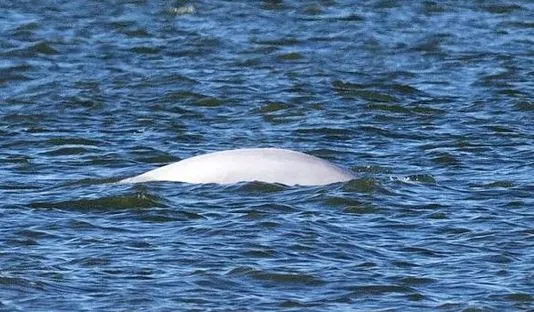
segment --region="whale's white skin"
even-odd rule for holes
[[[197,156],[186,159],[152,170],[140,175],[120,181],[120,183],[135,183],[155,181],[170,181],[192,183],[206,183],[229,184],[244,182],[258,181],[270,183],[278,183],[288,185],[301,185],[305,186],[322,185],[351,180],[355,177],[351,172],[340,168],[322,159],[302,153],[285,149],[271,148],[249,148],[221,151]]]

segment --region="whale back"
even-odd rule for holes
[[[355,176],[350,172],[340,168],[322,159],[302,153],[290,150],[271,148],[250,148],[215,152],[193,157],[152,170],[138,176],[122,180],[121,183],[134,183],[154,181],[171,181],[193,183],[208,183],[229,184],[241,182],[259,181],[270,183],[279,183],[287,185],[322,185],[351,180]]]

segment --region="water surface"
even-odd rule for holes
[[[501,2],[413,1],[214,1],[0,1],[0,217],[0,309],[8,311],[146,311],[209,310],[234,311],[286,310],[307,311],[378,310],[496,311],[532,309],[534,302],[534,6],[530,1]],[[353,181],[321,187],[292,187],[254,182],[227,186],[168,183],[118,185],[111,182],[201,153],[241,147],[282,147],[309,153],[352,170],[358,177]]]

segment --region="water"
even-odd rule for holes
[[[477,1],[462,3],[455,1],[251,1],[48,1],[0,1],[0,233],[0,309],[7,311],[146,311],[209,310],[234,311],[287,310],[301,311],[384,310],[493,311],[533,309],[534,305],[534,5],[529,1]],[[110,183],[196,154],[232,148],[271,146],[304,151],[355,171],[357,180],[323,187],[292,187],[259,183],[245,183],[226,186],[171,183],[120,185]]]

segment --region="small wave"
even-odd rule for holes
[[[166,207],[166,205],[160,197],[145,193],[139,192],[140,193],[131,194],[110,196],[93,199],[86,199],[51,202],[33,202],[29,204],[29,208],[40,209],[60,209],[86,211],[114,211],[128,209],[162,207]]]
[[[46,41],[39,41],[39,42],[32,44],[19,48],[15,48],[2,53],[5,56],[11,56],[28,57],[37,56],[42,54],[47,55],[54,55],[59,54],[59,51],[55,49],[51,43]]]
[[[233,276],[247,276],[255,280],[266,282],[273,282],[277,284],[298,284],[308,286],[314,286],[324,284],[324,281],[312,275],[306,273],[288,272],[275,272],[260,270],[244,266],[246,267],[237,267],[229,271],[226,275]]]
[[[391,284],[389,285],[367,285],[349,286],[344,288],[349,291],[350,291],[352,295],[355,295],[359,297],[369,295],[379,295],[391,293],[417,293],[414,289],[410,287]]]
[[[250,182],[242,183],[238,184],[237,189],[238,191],[242,191],[242,192],[254,194],[259,193],[274,193],[282,191],[289,187],[286,186],[281,184],[268,183],[255,181],[254,182]]]

